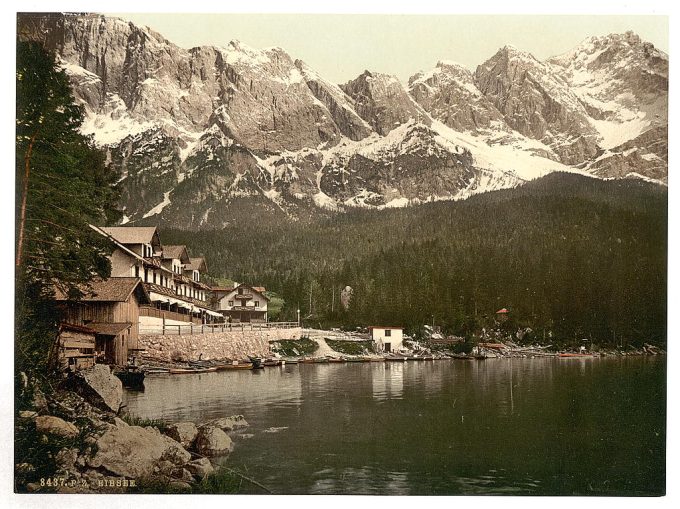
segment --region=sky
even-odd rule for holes
[[[453,60],[473,70],[503,46],[509,44],[543,59],[568,51],[588,37],[631,30],[667,53],[669,45],[668,17],[652,15],[442,15],[330,14],[234,14],[110,13],[139,25],[150,27],[178,46],[186,48],[203,45],[226,46],[235,39],[255,48],[280,46],[294,58],[300,58],[326,78],[337,83],[343,83],[368,70],[393,74],[405,82],[419,70],[430,70],[440,60]]]

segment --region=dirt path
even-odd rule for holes
[[[315,337],[310,339],[314,340],[319,346],[318,350],[313,354],[318,357],[328,356],[335,357],[339,357],[341,354],[332,349],[327,343],[323,337]]]

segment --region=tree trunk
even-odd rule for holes
[[[39,131],[36,131],[31,138],[24,159],[25,164],[21,206],[19,231],[16,262],[16,266],[19,267],[22,261],[22,254],[26,216],[26,206],[28,190],[28,185],[30,173],[30,162],[34,143]]]

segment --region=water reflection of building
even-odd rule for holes
[[[386,362],[373,365],[370,371],[372,377],[372,381],[373,398],[377,400],[402,399],[404,386],[404,371],[406,367],[405,363],[398,362]]]

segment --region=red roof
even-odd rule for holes
[[[509,311],[505,308],[503,308],[501,309],[497,311],[496,310],[496,314],[507,314],[508,312]]]
[[[405,327],[395,326],[369,326],[368,329],[372,329],[399,330],[403,330],[404,328]]]

